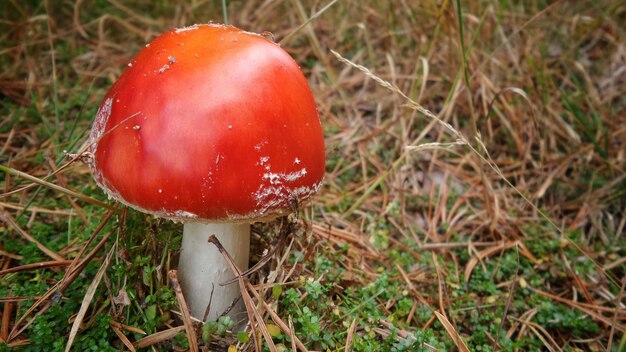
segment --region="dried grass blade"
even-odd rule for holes
[[[235,282],[241,277],[247,277],[251,275],[260,269],[269,262],[274,255],[278,249],[284,248],[286,241],[288,237],[287,232],[281,231],[279,239],[271,247],[263,257],[252,267],[248,269],[240,275],[229,280],[225,282],[220,283],[220,286],[226,286],[231,284]]]
[[[263,299],[262,300],[258,293],[252,284],[246,281],[246,285],[248,289],[255,297],[261,304],[265,310],[269,313],[271,318],[284,333],[289,334],[291,338],[293,343],[297,346],[300,351],[304,352],[308,352],[308,350],[294,333],[292,328],[288,327]]]
[[[355,329],[356,327],[356,319],[353,319],[348,330],[344,352],[350,352],[351,350],[351,346]]]
[[[333,0],[330,2],[325,6],[305,21],[299,25],[296,29],[292,31],[278,43],[278,44],[282,46],[283,45],[297,33],[301,30],[311,22],[328,10],[329,8],[339,1],[340,0]]]
[[[399,264],[396,263],[396,267],[399,272],[409,288],[409,289],[418,300],[421,303],[434,313],[436,311],[435,310],[430,304],[418,291],[406,273]]]
[[[61,261],[66,260],[64,258],[53,251],[49,249],[29,234],[19,226],[11,216],[11,215],[4,211],[0,209],[0,220],[4,222],[11,227],[23,237],[28,241],[34,244],[45,254],[54,260]]]
[[[9,209],[18,210],[22,211],[26,209],[26,211],[31,212],[57,215],[72,216],[78,215],[74,209],[69,209],[65,210],[61,209],[50,209],[34,206],[27,207],[10,203],[0,202],[0,207],[9,208]]]
[[[172,328],[166,330],[155,333],[145,337],[137,341],[133,344],[135,348],[139,349],[148,347],[171,339],[175,337],[179,333],[184,330],[185,330],[185,326],[180,326]]]
[[[32,182],[73,197],[77,198],[88,203],[92,204],[111,210],[117,210],[117,207],[110,205],[91,197],[85,195],[60,186],[55,184],[30,175],[15,169],[2,165],[0,165],[0,171],[22,178]]]
[[[8,347],[10,348],[21,347],[26,346],[30,344],[30,340],[26,339],[22,339],[24,340],[18,340],[7,344]]]
[[[622,333],[626,333],[626,326],[620,324],[605,316],[585,307],[581,304],[577,302],[564,298],[558,296],[529,286],[527,286],[530,290],[534,292],[544,296],[568,305],[574,308],[579,310],[597,320],[621,332]],[[619,309],[617,306],[615,309],[616,313]]]
[[[0,249],[0,256],[2,256],[13,259],[18,260],[22,260],[25,258],[22,256],[18,255],[4,251],[5,250]]]
[[[530,324],[528,325],[530,329],[543,343],[545,348],[550,352],[556,352],[556,351],[550,343],[546,339],[543,335],[536,327],[536,326]]]
[[[53,304],[48,300],[53,296],[58,295],[60,296],[71,284],[106,242],[110,236],[110,233],[107,233],[91,252],[81,261],[76,266],[68,268],[68,272],[66,274],[60,281],[55,284],[29,308],[16,323],[9,337],[9,342],[23,332],[34,320],[38,316],[42,314]],[[32,313],[44,303],[45,303],[32,319],[21,327],[20,326]],[[79,260],[78,256],[75,260]]]
[[[198,352],[198,343],[196,334],[184,296],[182,292],[182,289],[179,283],[177,275],[177,270],[169,270],[168,275],[169,281],[175,292],[176,298],[181,311],[184,326],[191,352]]]
[[[267,345],[271,352],[276,352],[278,351],[275,345],[264,321],[258,310],[254,306],[249,293],[247,290],[244,282],[248,282],[241,276],[241,272],[234,263],[233,259],[219,241],[215,235],[211,235],[207,241],[215,245],[224,257],[234,275],[239,277],[239,283],[241,294],[242,294],[251,323],[256,320],[258,327],[266,341]],[[253,333],[255,327],[251,324]]]
[[[563,237],[598,268],[615,287],[620,287],[619,280],[610,272],[603,270],[602,266],[593,258],[577,243],[566,235],[561,227],[560,227],[525,194],[508,179],[499,167],[493,160],[479,135],[475,136],[476,147],[460,132],[451,125],[440,118],[409,97],[401,90],[396,86],[378,76],[366,67],[355,63],[345,58],[336,51],[331,50],[331,53],[341,62],[359,70],[372,79],[381,86],[399,95],[407,101],[406,106],[419,112],[438,123],[449,131],[458,142],[466,145],[474,155],[495,172],[500,178],[509,187],[546,221],[555,229],[557,233]],[[350,214],[354,210],[355,206],[360,206],[360,198],[344,215]],[[547,10],[545,9],[532,18],[527,23],[533,20]],[[401,160],[405,157],[403,153],[394,164]]]
[[[88,288],[82,301],[81,306],[75,320],[74,321],[69,335],[68,340],[65,351],[68,352],[70,351],[74,340],[77,334],[81,324],[86,314],[90,304],[103,277],[110,262],[110,260],[117,247],[116,244],[111,247],[103,263],[96,274],[92,282]]]
[[[12,273],[23,271],[33,270],[61,266],[67,266],[71,264],[74,260],[56,260],[54,261],[50,261],[34,263],[10,268],[5,270],[0,270],[0,277],[7,274]]]
[[[9,302],[18,302],[28,300],[36,300],[40,298],[40,296],[10,296],[8,297],[0,297],[0,303]]]
[[[135,348],[128,338],[122,333],[121,329],[116,326],[112,324],[110,324],[111,328],[122,342],[131,352],[135,352],[136,350]]]
[[[618,308],[621,301],[622,303],[622,298],[624,295],[624,291],[626,287],[626,277],[622,278],[622,285],[620,289],[619,293],[615,300],[616,304],[616,308],[612,319],[613,323],[611,326],[608,341],[607,351],[611,351],[612,349],[612,345],[615,332],[615,325],[617,324],[618,316]]]
[[[458,349],[462,352],[471,352],[467,346],[462,339],[452,324],[448,320],[445,316],[437,311],[434,311],[434,313],[440,322],[444,327],[449,336],[451,337]]]
[[[22,333],[27,328],[31,325],[35,318],[42,314],[51,306],[49,299],[53,294],[57,292],[57,288],[59,287],[59,282],[52,287],[31,306],[14,325],[13,329],[9,335],[8,340],[9,343]],[[42,306],[40,310],[25,324],[20,328],[23,322],[40,306]]]
[[[514,279],[509,289],[507,298],[497,332],[495,336],[493,346],[493,350],[496,351],[500,348],[500,344],[501,332],[504,326],[509,311],[512,305],[516,287],[518,283],[519,279],[519,270],[520,266],[519,255],[519,251],[516,247],[516,269]]]
[[[407,101],[407,106],[412,109],[416,110],[426,116],[436,121],[443,126],[458,140],[464,144],[469,144],[465,136],[458,131],[450,124],[442,120],[433,113],[414,101],[396,86],[376,75],[366,67],[355,63],[345,58],[341,54],[331,49],[331,53],[341,62],[347,65],[355,68],[362,72],[367,76],[383,87],[399,95]]]
[[[552,337],[541,325],[528,321],[522,322],[527,325],[539,339],[543,342],[545,347],[550,351],[556,351],[561,352],[563,351]]]
[[[89,147],[131,119],[139,116],[141,112],[137,112],[130,115],[126,118],[101,135],[98,140],[89,140],[79,148],[78,153],[74,154],[65,153],[70,159],[70,161],[62,165],[53,172],[40,179],[30,175],[3,165],[0,165],[0,171],[3,171],[9,175],[14,175],[34,182],[15,190],[2,193],[0,193],[0,198],[2,198],[25,191],[39,184],[61,192],[100,206],[113,211],[120,211],[116,206],[111,206],[98,200],[70,190],[58,186],[45,180],[59,173],[68,167],[74,162],[86,156],[85,154]],[[26,211],[27,207],[22,210]],[[106,18],[105,14],[102,18]]]
[[[296,339],[299,343],[300,342],[295,335],[294,331],[293,322],[291,317],[289,314],[288,318],[289,330],[289,335],[291,339],[292,345],[292,351],[295,352],[297,351],[296,346]],[[305,348],[304,348],[305,350],[307,349]]]
[[[464,273],[465,277],[465,281],[468,282],[470,278],[474,268],[481,260],[509,247],[506,243],[500,243],[493,247],[478,252],[476,256],[473,256],[467,264]]]
[[[540,261],[530,252],[522,241],[516,241],[515,244],[518,248],[520,253],[524,256],[534,264],[540,264]]]
[[[86,241],[81,249],[74,259],[74,263],[72,263],[65,274],[63,278],[64,279],[70,275],[73,271],[80,263],[81,258],[89,246],[104,227],[110,219],[113,213],[112,211],[109,211],[105,217],[94,231],[88,240]],[[124,211],[122,215],[124,218],[126,213],[124,209]],[[119,223],[124,223],[124,220]]]
[[[139,334],[146,335],[145,331],[139,328],[132,326],[127,325],[116,321],[110,321],[109,324],[121,330],[124,330]]]
[[[256,320],[258,329],[260,330],[262,335],[266,341],[270,351],[274,352],[278,352],[278,350],[274,343],[267,327],[261,315],[258,310],[253,303],[252,299],[249,293],[246,289],[243,277],[239,281],[240,290],[242,291],[244,301],[248,314],[253,316],[254,319],[251,318],[251,322]],[[254,325],[251,324],[251,326],[254,330]],[[261,340],[256,338],[257,342]]]
[[[88,255],[75,266],[72,269],[61,281],[61,285],[60,290],[62,292],[66,290],[69,286],[82,271],[86,266],[93,258],[97,252],[101,249],[109,238],[111,234],[107,233]]]
[[[335,83],[337,80],[337,75],[326,54],[326,50],[324,50],[316,32],[313,29],[313,27],[308,25],[307,15],[301,0],[291,0],[291,2],[294,6],[296,10],[296,14],[299,16],[301,21],[305,23],[303,27],[306,31],[307,36],[311,45],[313,52],[323,64],[324,67],[330,81]]]
[[[455,147],[460,145],[464,145],[464,143],[460,141],[448,143],[436,142],[428,143],[424,143],[417,145],[410,145],[405,147],[405,150],[409,151],[416,152],[427,150],[442,150],[447,151]]]

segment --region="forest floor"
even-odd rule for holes
[[[626,269],[626,4],[622,1],[521,1],[301,0],[227,1],[227,12],[220,1],[20,1],[0,1],[0,351],[125,350],[254,350],[256,346],[268,351],[626,351],[625,273]],[[223,22],[225,12],[230,24],[252,32],[268,32],[298,61],[315,95],[326,139],[327,172],[320,193],[300,209],[300,215],[253,226],[253,264],[269,253],[269,261],[251,277],[252,302],[263,320],[236,333],[229,318],[206,324],[183,319],[175,292],[166,275],[176,265],[181,236],[181,225],[147,216],[109,201],[93,180],[88,166],[67,156],[80,150],[104,94],[137,52],[162,32],[196,23]],[[276,247],[280,233],[288,233],[287,241]],[[187,338],[193,329],[197,339]]]

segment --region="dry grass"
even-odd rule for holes
[[[409,339],[413,331],[433,329],[464,351],[477,325],[462,314],[455,292],[463,288],[482,315],[494,304],[501,304],[496,336],[487,335],[493,350],[501,349],[498,335],[514,340],[538,339],[545,350],[616,350],[625,346],[626,312],[624,302],[626,207],[626,45],[624,29],[626,6],[621,1],[527,2],[517,4],[483,1],[464,2],[459,9],[457,1],[340,1],[261,0],[229,2],[229,23],[255,32],[269,31],[301,65],[312,86],[326,132],[327,174],[323,188],[297,225],[283,225],[281,221],[256,227],[257,233],[290,233],[260,271],[238,281],[258,326],[273,322],[293,341],[292,350],[320,349],[320,345],[297,335],[289,311],[273,300],[273,286],[294,287],[305,297],[302,280],[325,282],[334,288],[331,299],[338,307],[351,288],[367,287],[386,274],[403,285],[414,304],[402,322],[365,321],[346,314],[344,324],[329,313],[322,322],[327,331],[343,329],[344,344],[335,350],[350,350],[360,335]],[[33,310],[19,317],[20,296],[3,301],[1,340],[16,346],[30,344],[24,326],[51,307],[57,288],[61,294],[93,259],[105,260],[107,251],[94,252],[94,244],[70,242],[54,252],[34,231],[37,223],[75,222],[95,235],[104,212],[85,165],[67,162],[63,152],[78,152],[103,93],[140,47],[166,29],[223,18],[218,1],[190,1],[185,4],[111,1],[105,6],[89,0],[36,2],[33,6],[14,0],[0,4],[0,113],[0,162],[3,166],[0,214],[2,236],[32,242],[56,262],[41,263],[67,273],[46,292],[40,292]],[[598,324],[600,331],[583,339],[537,320],[539,307],[519,307],[512,298],[534,296],[563,305]],[[173,316],[164,330],[139,340],[128,339],[119,313],[120,322],[112,322],[121,346],[137,348],[166,343],[183,330],[192,337],[191,321]],[[335,264],[345,270],[336,282],[328,282],[314,270],[317,256],[342,259]],[[502,296],[478,295],[467,287],[476,272],[489,274]],[[0,276],[23,264],[23,256],[0,249]],[[97,312],[109,309],[91,290],[92,311],[80,310],[87,327]],[[508,254],[517,259],[513,277],[495,278]],[[165,286],[175,252],[165,251],[160,283]],[[398,301],[376,301],[383,312],[393,317]],[[255,338],[237,346],[250,351],[261,343]],[[163,249],[148,240],[143,242],[147,254]],[[424,322],[417,317],[421,306],[433,314]],[[256,237],[257,247],[271,246],[272,240]],[[124,234],[126,230],[110,224],[107,233]],[[251,332],[270,340],[266,327]],[[233,344],[233,340],[213,342],[216,349]],[[550,251],[541,246],[550,242],[558,243]],[[398,261],[402,252],[414,262]]]

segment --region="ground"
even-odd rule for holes
[[[171,1],[9,1],[0,2],[0,269],[0,350],[34,351],[83,350],[202,350],[435,351],[623,351],[626,347],[625,326],[626,128],[626,4],[622,1],[461,1],[359,0]],[[327,168],[321,192],[293,215],[253,227],[253,262],[260,262],[266,249],[268,262],[248,279],[248,298],[262,318],[242,332],[232,332],[232,320],[203,324],[185,319],[168,272],[176,266],[181,233],[180,224],[147,216],[110,201],[95,184],[84,160],[76,159],[104,94],[135,54],[163,31],[196,23],[223,22],[226,15],[228,23],[273,38],[298,61],[313,90],[325,132]]]

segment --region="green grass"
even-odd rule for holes
[[[626,349],[624,303],[626,200],[626,143],[623,65],[625,4],[618,1],[545,2],[367,1],[342,0],[310,24],[313,32],[299,31],[284,46],[300,64],[315,93],[326,136],[327,174],[321,194],[302,211],[301,222],[289,228],[290,245],[278,250],[266,266],[249,278],[262,298],[290,329],[284,332],[255,299],[278,350],[292,350],[292,333],[311,351],[357,351],[455,351],[465,346],[472,351],[621,351]],[[223,21],[222,2],[79,2],[8,1],[0,3],[0,164],[112,205],[92,181],[88,166],[78,162],[47,178],[68,161],[64,152],[78,152],[102,97],[130,59],[148,41],[167,29],[198,22]],[[109,239],[65,290],[52,296],[49,307],[13,340],[0,342],[0,351],[63,351],[87,290],[111,249],[116,248],[74,340],[72,351],[125,349],[114,327],[125,323],[120,330],[132,344],[149,335],[183,325],[173,288],[168,285],[167,272],[176,266],[182,227],[167,220],[151,218],[131,210],[117,210],[91,243],[87,242],[108,213],[106,209],[39,184],[17,192],[29,182],[4,171],[0,175],[0,270],[53,260],[11,227],[9,218],[44,246],[68,259],[76,258],[84,245],[88,253],[108,234]],[[67,265],[0,275],[0,337],[4,340],[33,303],[66,276]],[[282,2],[228,1],[228,22],[252,31],[272,31],[278,42],[301,24],[299,5],[312,15],[327,3],[295,0]],[[188,341],[183,330],[144,350],[185,350],[191,342],[213,350],[254,350],[252,329],[234,333],[232,320],[195,325],[198,341]],[[445,150],[428,148],[407,153],[406,146],[454,142],[456,137],[440,124],[406,106],[408,101],[334,58],[330,48],[397,87],[479,147],[474,152],[461,144]],[[256,262],[285,226],[282,219],[254,226],[252,263]],[[494,161],[500,174],[477,155]]]

